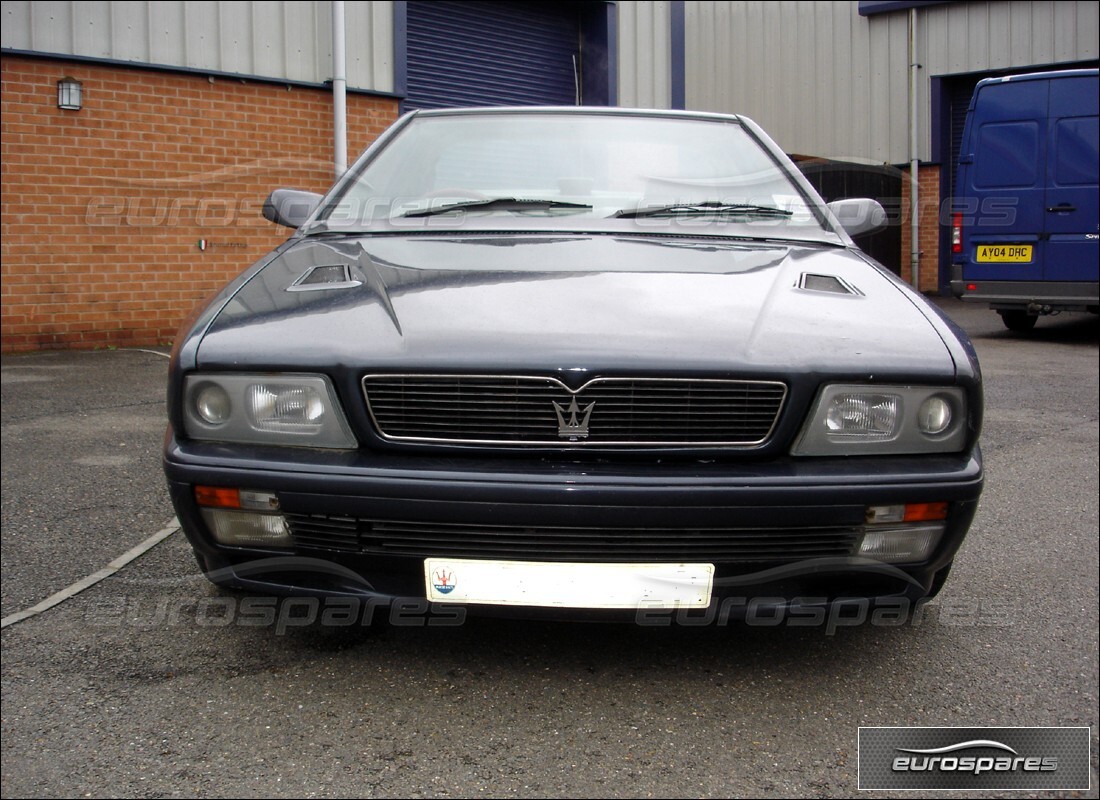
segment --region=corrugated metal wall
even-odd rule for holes
[[[644,0],[640,2],[621,2],[617,3],[619,60],[618,69],[618,105],[626,107],[671,108],[671,57],[670,2],[666,0]]]
[[[786,0],[779,2],[736,2],[732,0],[688,0],[686,7],[686,102],[689,109],[742,113],[758,121],[786,151],[841,159],[899,163],[908,161],[908,13],[903,11],[860,17],[856,0],[825,2]],[[930,78],[935,76],[1027,65],[1044,65],[1095,59],[1100,51],[1100,4],[1093,2],[1016,1],[1012,2],[957,2],[918,9],[921,129],[921,158],[930,158]]]
[[[0,9],[2,48],[143,63],[320,84],[331,77],[331,7],[329,2],[272,2],[169,0],[118,2],[53,2],[45,0],[4,0]],[[346,3],[348,88],[390,92],[394,91],[393,8],[391,1]]]
[[[1025,64],[1043,65],[1097,58],[1100,35],[1100,4],[1093,0],[1086,2],[984,2],[956,3],[930,7],[920,12],[924,42],[922,58],[932,75],[1004,69]]]

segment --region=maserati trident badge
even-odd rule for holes
[[[582,409],[578,404],[575,395],[567,408],[563,408],[561,404],[553,402],[558,422],[558,436],[572,441],[587,438],[589,421],[595,402],[590,403]],[[569,414],[566,420],[565,414]]]

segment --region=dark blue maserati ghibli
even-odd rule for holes
[[[324,196],[283,189],[268,197],[264,216],[296,230],[286,242],[240,275],[184,325],[172,355],[164,467],[175,508],[203,571],[213,582],[254,592],[459,606],[471,612],[611,618],[683,609],[832,608],[844,600],[917,602],[938,592],[971,523],[982,487],[980,371],[969,339],[919,295],[858,249],[850,236],[883,224],[882,207],[871,199],[824,203],[787,157],[752,121],[738,116],[611,109],[495,108],[414,112],[399,119]]]

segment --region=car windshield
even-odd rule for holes
[[[727,235],[732,227],[753,227],[749,235],[819,237],[825,233],[806,196],[750,131],[734,119],[539,112],[458,113],[417,115],[379,148],[375,148],[354,166],[352,180],[322,208],[317,221],[308,231],[442,229],[616,230],[674,226]]]

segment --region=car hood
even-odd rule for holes
[[[870,378],[886,375],[954,377],[951,354],[916,300],[898,282],[846,248],[792,242],[648,236],[420,235],[301,240],[247,279],[208,326],[198,351],[199,368],[441,370],[607,374],[621,371],[744,374],[831,373]],[[296,284],[315,267],[338,267],[313,274],[337,282]]]

